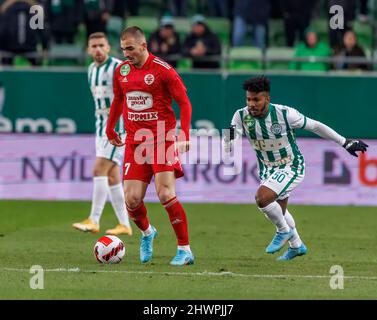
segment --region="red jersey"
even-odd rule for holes
[[[189,133],[191,117],[191,105],[186,93],[186,89],[180,77],[174,69],[167,63],[154,55],[149,53],[149,57],[145,63],[141,68],[137,68],[127,61],[120,64],[115,71],[113,88],[114,92],[114,97],[111,107],[106,132],[109,139],[114,139],[117,135],[114,128],[122,113],[124,118],[126,132],[127,134],[126,143],[138,144],[142,142],[140,138],[140,132],[148,131],[153,133],[153,139],[161,138],[162,134],[166,137],[167,132],[175,132],[176,122],[176,118],[172,106],[172,98],[176,101],[180,109],[181,125],[181,129],[184,133],[187,141],[189,140]]]

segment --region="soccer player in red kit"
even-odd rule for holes
[[[122,141],[114,129],[119,117],[123,114],[127,134],[124,164],[124,188],[126,205],[130,216],[142,233],[140,248],[140,259],[143,264],[152,259],[153,249],[153,241],[157,234],[156,228],[150,224],[143,200],[148,186],[153,176],[158,197],[167,212],[178,241],[177,255],[171,260],[170,265],[185,265],[194,263],[194,257],[189,246],[187,218],[184,209],[176,197],[175,189],[176,179],[184,175],[178,155],[177,148],[181,153],[189,151],[189,132],[191,117],[191,105],[186,93],[186,89],[181,79],[174,69],[164,61],[148,52],[146,39],[142,30],[136,26],[126,28],[121,35],[121,47],[126,60],[117,67],[114,76],[114,97],[110,110],[106,133],[111,144],[121,147]],[[175,129],[176,125],[176,118],[171,105],[174,98],[180,108],[181,130],[177,140]]]

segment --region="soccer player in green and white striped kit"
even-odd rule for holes
[[[107,37],[104,33],[98,32],[90,35],[88,39],[88,52],[92,57],[94,61],[90,65],[88,69],[88,80],[94,101],[95,106],[96,126],[96,158],[93,173],[93,184],[92,204],[90,216],[82,222],[74,223],[73,227],[81,231],[97,233],[100,227],[100,220],[108,195],[119,222],[115,228],[107,230],[106,234],[115,235],[125,234],[132,235],[132,230],[129,221],[128,213],[126,208],[120,170],[123,161],[124,153],[124,147],[117,147],[112,145],[108,140],[106,134],[106,126],[111,103],[113,99],[113,76],[116,68],[122,61],[109,56],[110,48]],[[123,118],[121,117],[115,129],[124,141],[125,137]]]
[[[243,87],[246,92],[247,106],[236,111],[231,122],[230,133],[225,139],[225,151],[230,151],[233,147],[233,139],[246,135],[251,145],[255,149],[259,167],[259,175],[261,183],[256,193],[255,200],[259,209],[276,227],[276,234],[266,249],[266,253],[274,253],[278,251],[289,241],[289,249],[277,260],[290,260],[307,252],[307,248],[301,240],[291,213],[287,209],[289,194],[303,181],[305,174],[305,161],[296,142],[294,129],[303,129],[315,133],[323,138],[331,140],[343,147],[352,155],[357,157],[356,151],[366,152],[368,145],[361,141],[345,138],[321,122],[308,118],[295,109],[287,106],[270,103],[270,83],[267,77],[256,77],[245,81]]]

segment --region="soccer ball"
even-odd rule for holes
[[[94,247],[94,255],[99,263],[108,264],[113,264],[120,263],[125,254],[125,248],[124,244],[118,237],[109,235],[99,238]]]

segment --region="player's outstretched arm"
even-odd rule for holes
[[[353,156],[358,157],[356,153],[358,151],[363,152],[367,151],[368,145],[361,140],[351,139],[347,139],[340,135],[335,131],[326,125],[318,121],[308,118],[307,117],[305,129],[314,133],[325,139],[331,140],[342,146]]]
[[[359,151],[363,153],[367,151],[367,149],[369,146],[367,144],[360,140],[352,139],[346,139],[345,143],[343,145],[344,148],[352,155],[356,157],[358,157],[357,153],[355,152]]]

